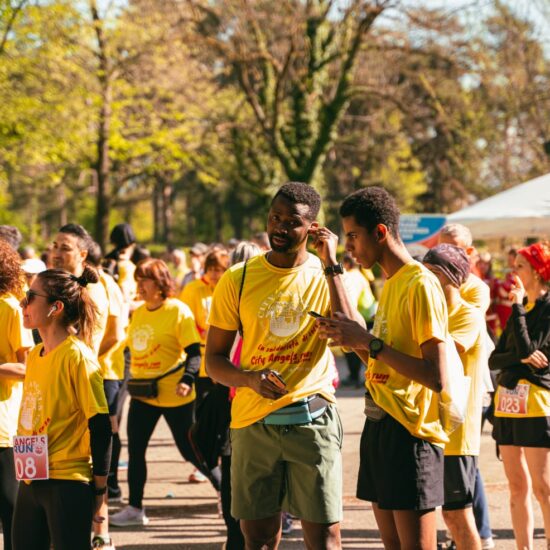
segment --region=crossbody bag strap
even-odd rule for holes
[[[247,262],[249,260],[245,260],[244,264],[242,277],[241,280],[238,297],[238,308],[237,310],[239,322],[239,328],[238,330],[242,338],[243,334],[243,327],[242,322],[240,316],[240,306],[241,298],[243,290],[245,277],[246,276]]]
[[[154,378],[154,380],[160,380],[180,370],[185,367],[185,361],[183,361],[165,373],[159,376]]]

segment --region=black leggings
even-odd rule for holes
[[[11,550],[12,546],[11,543],[12,521],[18,487],[18,483],[15,477],[15,473],[13,452],[13,448],[10,447],[0,448],[0,517],[2,522],[4,550]]]
[[[90,537],[94,507],[94,496],[90,485],[84,482],[68,480],[51,480],[34,481],[30,484],[20,483],[14,514],[12,538],[14,550],[49,550],[51,541],[55,550],[90,550]]]
[[[184,459],[196,465],[188,438],[188,431],[193,421],[194,403],[173,407],[161,407],[150,405],[135,399],[131,399],[129,409],[127,425],[129,461],[128,468],[129,504],[137,508],[142,508],[142,502],[145,484],[147,477],[147,468],[145,458],[147,446],[160,416],[164,416],[172,434],[178,450]]]

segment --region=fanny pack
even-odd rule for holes
[[[161,375],[153,378],[133,378],[128,381],[128,391],[131,397],[144,398],[156,398],[158,395],[158,381],[185,367],[185,361]]]
[[[380,421],[387,416],[388,413],[386,411],[376,404],[371,395],[367,392],[365,392],[365,396],[364,413],[368,420],[376,422]]]
[[[268,425],[297,425],[308,424],[323,415],[330,403],[320,395],[314,395],[291,404],[271,413],[258,422]]]

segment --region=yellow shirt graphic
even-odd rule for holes
[[[184,288],[180,294],[179,299],[189,306],[193,314],[200,337],[201,345],[204,346],[206,342],[206,338],[208,327],[207,321],[212,301],[213,290],[202,278],[190,282]],[[199,376],[203,377],[207,377],[204,353],[202,357]]]
[[[91,463],[90,436],[88,426],[88,420],[97,414],[108,414],[108,410],[99,365],[93,351],[75,336],[70,336],[47,355],[41,356],[43,344],[37,345],[29,354],[18,428],[18,435],[48,435],[49,478],[83,481],[92,481]]]
[[[126,346],[126,338],[124,333],[117,344],[107,352],[99,357],[99,363],[102,369],[103,380],[122,380],[124,377],[124,350]],[[100,276],[100,282],[104,287],[107,295],[108,305],[108,313],[107,317],[113,317],[122,318],[126,327],[128,323],[128,306],[125,302],[120,288],[111,276],[101,271]]]
[[[145,305],[141,306],[133,313],[128,332],[128,338],[127,343],[131,353],[131,362],[130,373],[132,378],[155,378],[165,373],[186,359],[186,355],[183,349],[192,344],[200,342],[193,316],[188,306],[174,298],[168,298],[161,307],[154,311],[148,311]],[[181,369],[162,379],[158,383],[159,395],[155,398],[138,398],[146,403],[161,407],[172,407],[179,406],[192,402],[195,398],[195,389],[187,397],[180,397],[176,395],[176,387],[185,370]]]
[[[335,401],[329,364],[330,358],[326,340],[319,340],[313,318],[307,312],[313,310],[324,315],[330,315],[330,304],[328,288],[320,260],[310,254],[305,263],[295,268],[279,268],[269,264],[264,256],[258,256],[248,261],[240,305],[238,303],[238,295],[243,273],[243,263],[232,266],[222,277],[215,289],[208,324],[226,330],[239,330],[239,316],[243,326],[243,346],[241,356],[241,368],[248,370],[259,370],[270,368],[278,371],[286,382],[289,393],[276,401],[265,399],[249,388],[238,388],[232,406],[232,428],[241,428],[252,424],[278,409],[310,395],[319,393],[331,402]]]
[[[453,341],[458,342],[464,349],[459,355],[464,368],[464,374],[471,379],[465,422],[449,435],[450,442],[445,446],[445,455],[479,455],[480,450],[482,402],[484,390],[483,373],[487,366],[486,337],[485,321],[481,310],[465,302],[461,301],[449,311],[449,331]]]
[[[31,331],[23,327],[21,310],[18,299],[10,294],[0,297],[0,326],[3,334],[0,340],[0,364],[17,362],[16,352],[20,349],[33,347],[34,344]],[[11,447],[13,443],[13,438],[17,430],[17,423],[22,394],[23,384],[20,380],[0,378],[0,447]]]
[[[102,283],[98,281],[98,283],[88,284],[86,288],[89,293],[90,297],[96,306],[98,315],[96,326],[94,328],[92,336],[92,347],[96,355],[99,351],[100,345],[104,335],[109,313],[109,303],[106,290]]]
[[[421,345],[431,339],[445,341],[448,333],[447,326],[447,307],[441,287],[436,277],[418,262],[413,261],[407,264],[385,282],[380,299],[372,333],[395,349],[413,357],[422,358]],[[414,436],[440,445],[446,443],[448,439],[439,420],[438,397],[432,390],[398,373],[388,365],[379,360],[371,358],[368,363],[365,385],[376,403],[391,415]]]

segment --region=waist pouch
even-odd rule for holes
[[[297,425],[308,424],[325,413],[327,407],[330,403],[325,399],[319,395],[314,395],[307,398],[291,404],[271,413],[258,422],[268,425]]]
[[[158,396],[158,382],[156,378],[148,379],[141,379],[136,378],[128,380],[128,391],[131,397],[148,398],[154,398]]]
[[[156,398],[158,395],[158,381],[185,367],[185,363],[184,361],[160,376],[152,378],[132,378],[128,380],[128,391],[131,397],[144,398]]]
[[[364,413],[368,420],[376,422],[380,421],[387,416],[388,413],[383,409],[377,405],[369,393],[365,391],[365,398]]]

